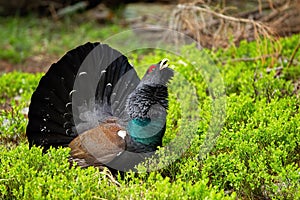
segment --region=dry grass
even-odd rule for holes
[[[260,57],[263,61],[266,57],[270,57],[274,60],[276,60],[280,54],[281,48],[277,40],[280,33],[278,30],[281,24],[288,18],[295,15],[294,10],[291,11],[291,7],[299,4],[297,0],[291,0],[276,2],[272,0],[263,3],[261,0],[258,0],[258,6],[256,10],[243,13],[241,12],[236,15],[228,15],[226,10],[233,9],[225,6],[225,0],[221,2],[224,7],[210,6],[208,2],[200,1],[198,0],[191,3],[184,3],[178,4],[171,14],[169,25],[170,29],[179,31],[189,35],[198,42],[199,42],[200,46],[215,49],[220,48],[225,48],[234,45],[238,45],[241,40],[255,41],[264,47],[259,50],[261,57]]]

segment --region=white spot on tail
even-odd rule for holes
[[[67,106],[72,105],[72,103],[70,102],[68,102],[65,107],[69,107]]]
[[[76,90],[72,90],[69,94],[70,97],[75,91],[76,93]]]
[[[80,71],[79,76],[86,75],[88,73],[86,72],[81,72]]]

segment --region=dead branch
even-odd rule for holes
[[[221,14],[222,13],[218,13],[210,9],[205,8],[201,7],[192,6],[188,5],[184,5],[180,4],[176,7],[180,10],[180,9],[191,10],[203,12],[211,14],[222,19],[224,19],[230,21],[236,22],[249,23],[254,23],[258,25],[256,26],[262,27],[263,25],[259,22],[257,22],[251,19],[238,18]]]
[[[273,29],[259,21],[256,21],[252,19],[242,18],[226,15],[222,13],[217,12],[213,10],[209,7],[204,5],[198,6],[194,4],[179,4],[173,11],[169,25],[170,28],[183,32],[191,36],[201,44],[202,46],[215,48],[216,47],[225,47],[230,45],[231,41],[230,36],[234,44],[238,44],[240,40],[245,39],[252,40],[256,39],[258,42],[262,43],[261,37],[266,38],[273,40],[271,36],[274,34]]]
[[[300,48],[300,40],[297,45],[292,54],[291,58],[289,60],[289,64],[288,62],[287,68],[289,68],[292,64],[296,54]]]

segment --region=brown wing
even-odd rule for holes
[[[118,131],[123,130],[122,127],[113,121],[109,121],[102,124],[97,127],[87,131],[81,134],[74,139],[69,145],[71,149],[71,160],[76,161],[78,165],[83,167],[92,166],[100,166],[105,164],[113,160],[114,158],[125,150],[125,141],[118,135]]]

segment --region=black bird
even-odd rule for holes
[[[138,77],[135,70],[129,63],[127,58],[118,51],[105,44],[97,43],[87,43],[66,53],[58,62],[53,64],[48,71],[41,79],[37,88],[32,96],[28,116],[29,120],[26,132],[30,146],[42,146],[45,151],[51,147],[71,147],[70,161],[77,162],[79,166],[85,167],[90,166],[104,166],[121,171],[133,170],[134,166],[153,154],[158,146],[162,146],[162,140],[166,127],[166,120],[168,104],[168,92],[167,85],[173,74],[173,70],[168,67],[168,60],[164,59],[158,63],[150,66],[141,81]]]

